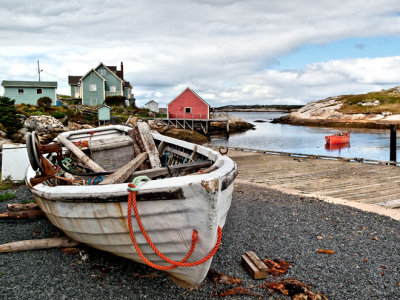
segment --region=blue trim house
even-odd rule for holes
[[[37,100],[42,97],[48,97],[52,99],[52,105],[55,105],[56,101],[56,96],[57,82],[47,81],[15,81],[3,80],[1,84],[4,89],[4,96],[11,99],[15,99],[15,104],[26,104],[37,105]]]
[[[72,97],[82,99],[82,105],[103,105],[104,101],[107,96],[124,96],[128,99],[134,98],[131,92],[132,87],[129,82],[124,80],[123,75],[123,64],[121,61],[121,70],[117,70],[117,67],[113,66],[107,66],[101,62],[96,68],[90,69],[84,76],[68,76],[68,84],[69,82]]]

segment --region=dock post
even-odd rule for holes
[[[396,152],[397,148],[396,141],[396,133],[397,125],[395,124],[391,124],[390,127],[390,161],[392,161],[396,162]]]

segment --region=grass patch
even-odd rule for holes
[[[30,199],[32,200],[23,200],[22,203],[23,204],[36,203],[36,200],[34,199]]]
[[[400,114],[400,94],[394,87],[393,89],[378,91],[380,92],[371,92],[366,94],[352,95],[346,95],[340,96],[339,100],[341,100],[343,104],[339,112],[350,114],[360,113],[361,114],[378,114],[384,112],[390,112],[393,114]],[[362,105],[362,103],[373,103],[378,100],[380,105]]]
[[[2,202],[10,200],[15,198],[17,196],[13,193],[9,193],[7,192],[3,194],[0,194],[0,202]]]

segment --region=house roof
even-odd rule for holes
[[[148,101],[145,105],[149,104],[153,102],[157,104],[158,104],[158,102],[154,100],[149,100],[151,101]]]
[[[3,80],[1,85],[4,87],[38,87],[42,88],[46,87],[57,88],[57,82],[51,81],[15,81]]]
[[[132,86],[128,81],[124,80],[122,76],[123,76],[122,71],[119,70],[118,71],[116,66],[109,66],[103,65],[105,64],[101,62],[95,67],[97,68],[92,69],[87,73],[83,76],[73,76],[69,75],[68,78],[68,84],[71,85],[78,85],[80,80],[84,77],[88,75],[92,70],[96,70],[100,65],[104,66],[106,68],[112,73],[121,81],[122,81],[124,87],[128,87],[132,88]],[[96,72],[100,77],[101,75]]]
[[[95,69],[92,69],[88,71],[85,75],[80,78],[80,81],[84,80],[82,79],[89,75],[92,71],[97,75],[104,81],[106,81],[106,79],[98,73]]]
[[[119,72],[117,71],[117,67],[115,66],[107,66],[108,69],[115,73]]]
[[[69,74],[68,79],[68,84],[71,85],[78,85],[79,82],[82,77],[83,76],[70,76]]]
[[[173,102],[173,101],[179,97],[187,90],[191,91],[194,95],[195,95],[209,107],[211,106],[195,92],[190,88],[188,87],[184,90],[176,97],[167,104],[167,106]]]
[[[98,66],[95,68],[94,69],[95,71],[98,67],[102,66],[109,70],[111,73],[112,74],[117,78],[123,83],[124,83],[124,80],[119,77],[116,73],[111,70],[108,66],[104,65],[104,63],[100,62]]]

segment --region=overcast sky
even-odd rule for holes
[[[0,0],[0,80],[37,80],[37,60],[41,60],[41,80],[58,82],[58,93],[69,94],[67,75],[83,75],[100,62],[110,65],[124,64],[125,79],[132,83],[138,107],[153,98],[163,106],[189,86],[213,106],[232,104],[300,104],[336,95],[368,92],[400,85],[400,0],[318,0],[140,0],[126,1],[78,0],[36,1],[18,0],[8,1]]]

